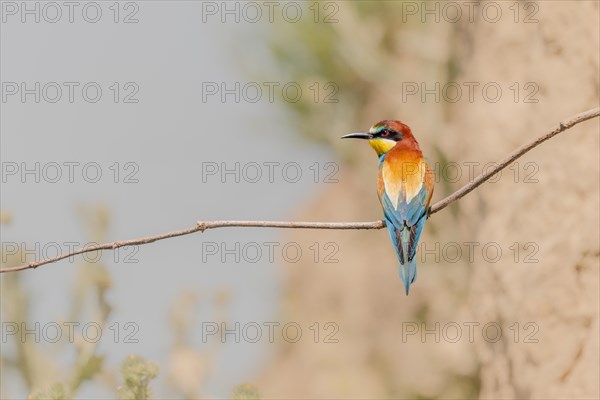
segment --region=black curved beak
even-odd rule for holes
[[[372,139],[373,137],[373,135],[368,133],[351,133],[341,137],[342,139],[347,138],[368,139]]]

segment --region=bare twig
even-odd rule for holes
[[[444,199],[434,204],[431,208],[430,214],[436,213],[444,208],[453,201],[460,199],[509,165],[514,161],[535,147],[548,140],[558,134],[580,123],[600,115],[600,108],[596,108],[576,115],[561,122],[557,128],[551,130],[534,140],[520,147],[498,164],[495,168],[490,171],[483,173],[455,192]]]
[[[148,237],[88,246],[58,256],[13,267],[1,268],[0,273],[11,272],[36,268],[42,265],[53,263],[66,258],[85,253],[101,250],[112,250],[125,246],[142,245],[170,238],[187,235],[197,232],[202,232],[206,230],[227,227],[257,227],[307,229],[380,229],[386,226],[384,221],[362,222],[303,222],[281,221],[198,221],[195,226],[185,229]],[[491,171],[483,173],[457,191],[432,206],[430,214],[433,214],[443,209],[451,203],[463,197],[509,165],[524,154],[545,141],[566,130],[584,121],[600,116],[600,107],[591,110],[578,114],[561,122],[557,128],[548,131],[535,140],[520,147],[502,161]]]

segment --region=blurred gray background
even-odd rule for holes
[[[56,92],[41,93],[39,104],[31,94],[22,102],[19,93],[2,102],[1,155],[3,163],[18,163],[19,173],[6,176],[1,193],[2,210],[10,212],[13,223],[2,227],[2,241],[40,247],[35,256],[54,253],[55,243],[65,251],[69,242],[87,243],[91,241],[77,207],[104,206],[109,213],[106,240],[128,239],[193,226],[196,220],[229,219],[289,219],[294,208],[310,197],[317,188],[308,166],[333,160],[330,154],[298,138],[294,127],[287,123],[281,101],[270,102],[265,91],[261,100],[253,104],[230,95],[223,103],[219,94],[203,101],[202,82],[225,82],[229,86],[257,81],[250,71],[263,70],[267,81],[282,81],[282,76],[265,70],[271,65],[260,25],[220,22],[219,16],[202,21],[202,2],[180,2],[135,2],[136,8],[120,5],[120,20],[132,12],[138,23],[114,23],[113,2],[99,2],[103,15],[97,24],[84,21],[81,6],[75,9],[73,24],[66,15],[57,23],[35,23],[33,15],[23,24],[19,16],[7,15],[2,27],[1,82],[26,82],[29,87],[56,81],[63,90],[61,101],[50,103]],[[242,230],[217,230],[141,247],[136,254],[124,248],[115,264],[111,252],[103,254],[114,282],[109,297],[114,309],[107,324],[133,322],[139,325],[138,344],[111,343],[112,338],[106,330],[100,344],[108,365],[116,366],[132,352],[165,366],[172,337],[169,311],[178,295],[188,290],[199,295],[194,322],[198,334],[203,320],[211,321],[211,300],[223,290],[232,293],[227,317],[235,321],[277,321],[280,276],[275,262],[220,262],[218,254],[204,264],[200,256],[202,240],[229,245],[278,241],[277,231],[264,229]],[[67,320],[72,297],[68,295],[80,257],[23,274],[23,283],[32,295],[31,319],[40,323]],[[205,394],[224,398],[236,384],[252,378],[266,345],[230,341],[222,347],[205,387]],[[255,184],[242,178],[238,185],[231,174],[223,184],[219,175],[202,178],[202,162],[226,163],[230,169],[237,163],[295,162],[302,166],[303,178],[293,184],[282,177],[282,167],[276,167],[273,184],[265,177]],[[29,393],[22,380],[3,375],[3,393],[23,398]],[[88,82],[98,83],[104,93],[95,104],[83,99],[82,88]],[[77,398],[99,398],[105,389],[93,383],[82,387]],[[137,103],[123,103],[127,81],[138,85]],[[41,180],[36,184],[34,175],[20,176],[22,163],[31,169],[40,162]],[[83,165],[97,162],[103,176],[94,184],[96,167],[92,166],[84,178]],[[68,101],[68,89],[62,82],[77,82],[73,104]],[[61,165],[62,179],[52,184],[54,175],[51,162]],[[79,162],[74,168],[74,182],[69,182],[67,162]],[[120,83],[119,103],[114,101],[114,81]],[[189,341],[201,348],[204,344],[197,333]],[[57,364],[75,356],[57,353]],[[164,379],[156,391],[165,394]],[[2,351],[15,351],[6,342]],[[140,182],[127,183],[127,176]]]

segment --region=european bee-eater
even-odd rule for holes
[[[384,212],[385,221],[399,261],[399,273],[403,281],[407,296],[410,286],[416,279],[416,263],[415,256],[418,242],[430,210],[429,206],[434,187],[434,181],[432,173],[423,156],[418,144],[409,127],[400,121],[385,120],[376,124],[365,133],[351,133],[341,138],[353,138],[366,139],[379,157],[378,190],[378,196]]]

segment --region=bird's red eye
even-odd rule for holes
[[[390,135],[390,134],[389,130],[384,130],[381,132],[381,136],[384,137],[386,137]]]

